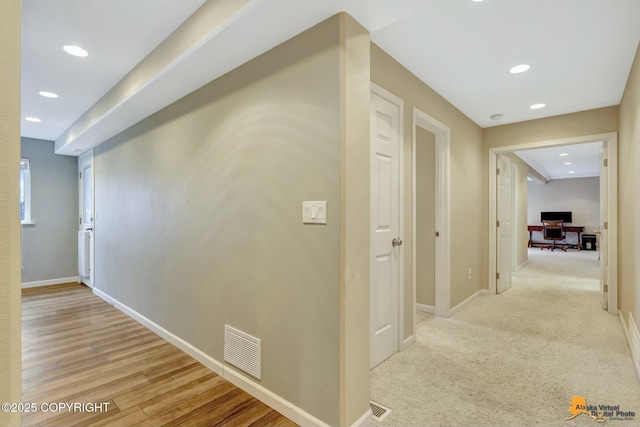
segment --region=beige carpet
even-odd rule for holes
[[[371,374],[371,399],[391,409],[390,415],[379,424],[385,426],[583,426],[600,425],[584,414],[568,422],[570,402],[574,396],[584,397],[588,405],[619,405],[619,410],[636,412],[633,420],[616,420],[609,417],[603,425],[640,426],[640,386],[618,317],[609,314],[599,307],[597,252],[586,251],[550,252],[532,248],[528,264],[513,275],[513,287],[501,295],[479,297],[450,319],[429,317],[418,324],[416,343],[406,350],[395,355],[374,369]]]

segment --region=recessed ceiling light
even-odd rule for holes
[[[45,91],[40,91],[39,94],[44,97],[51,98],[58,98],[58,96],[56,93]]]
[[[511,68],[509,71],[514,74],[521,73],[526,71],[530,69],[530,65],[526,64],[521,64]]]
[[[25,117],[25,121],[26,120],[30,122],[38,123],[41,122],[41,119],[34,117]]]
[[[80,57],[84,57],[88,56],[88,52],[84,49],[78,46],[72,45],[65,45],[63,48],[66,52],[72,55]]]
[[[572,162],[565,162],[564,165],[572,165]]]
[[[575,171],[568,171],[568,174],[575,174]]]
[[[483,0],[470,0],[473,2],[481,2],[485,0]]]
[[[529,107],[531,109],[540,109],[545,107],[547,105],[543,103],[538,103],[540,104],[534,104]]]
[[[570,154],[568,153],[560,153],[559,156],[567,156]]]

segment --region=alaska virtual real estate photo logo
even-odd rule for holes
[[[574,396],[571,401],[569,407],[570,417],[565,419],[565,421],[571,420],[583,414],[590,417],[597,423],[603,423],[610,419],[611,420],[620,420],[629,421],[634,420],[636,414],[632,411],[621,410],[620,405],[607,405],[603,404],[593,405],[587,405],[586,398],[579,396]]]

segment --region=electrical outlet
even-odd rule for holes
[[[472,271],[470,267],[468,270],[468,280],[471,280],[472,278]]]

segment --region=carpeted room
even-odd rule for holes
[[[620,410],[640,413],[640,387],[618,318],[601,309],[599,299],[598,251],[551,251],[529,248],[529,262],[513,275],[513,288],[498,296],[481,296],[449,319],[428,316],[418,323],[416,343],[406,350],[398,353],[374,369],[371,376],[371,399],[393,410],[380,424],[386,426],[435,425],[443,426],[479,425],[592,425],[595,421],[585,414],[570,420],[569,406],[574,395],[584,397],[589,405],[619,405]],[[618,419],[607,417],[607,424],[631,425],[639,420]]]

